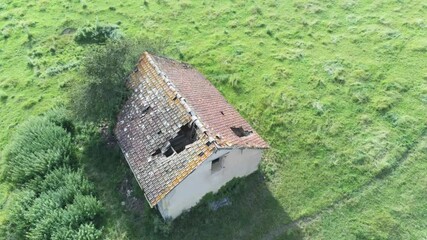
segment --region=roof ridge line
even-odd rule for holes
[[[167,85],[177,98],[184,107],[189,115],[190,115],[192,120],[201,131],[208,136],[209,142],[213,142],[217,147],[219,147],[216,142],[214,138],[210,136],[207,132],[207,130],[204,126],[204,125],[196,115],[196,113],[186,101],[186,100],[181,94],[175,85],[167,76],[164,72],[160,70],[156,63],[151,56],[151,54],[146,51],[145,50],[144,55],[150,64],[154,69],[159,76],[165,81]]]

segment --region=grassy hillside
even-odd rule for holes
[[[223,192],[231,196],[233,205],[211,213],[203,204],[173,223],[171,237],[186,239],[249,239],[284,237],[329,239],[338,236],[345,239],[368,238],[427,238],[427,215],[421,207],[427,205],[425,165],[427,156],[424,140],[427,118],[427,4],[422,1],[351,1],[236,1],[120,1],[13,1],[7,0],[0,4],[0,151],[4,148],[17,125],[30,116],[44,112],[57,103],[64,102],[71,83],[75,81],[80,61],[89,44],[77,44],[73,39],[73,31],[89,23],[117,24],[127,37],[144,37],[167,42],[166,55],[190,63],[205,75],[272,146],[261,167],[261,171]],[[105,233],[112,238],[159,238],[149,219],[140,216],[153,213],[142,200],[143,209],[126,209],[121,203],[125,198],[121,192],[124,178],[132,178],[117,149],[109,149],[113,154],[106,154],[103,145],[88,150],[87,172],[98,185],[100,198],[108,205]],[[8,201],[13,195],[9,186],[3,183],[0,187],[0,223],[6,218]],[[136,197],[142,193],[135,187]]]

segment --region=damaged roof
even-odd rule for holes
[[[120,112],[115,130],[118,141],[128,163],[151,206],[155,205],[164,197],[200,164],[209,157],[216,148],[267,148],[268,145],[226,100],[215,87],[198,72],[187,64],[161,57],[155,56],[145,52],[140,59],[136,69],[129,77],[128,86],[132,91],[132,93]]]

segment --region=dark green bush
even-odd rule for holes
[[[48,120],[52,122],[56,125],[61,127],[67,130],[67,132],[73,133],[75,128],[72,117],[71,112],[61,105],[60,107],[55,107],[50,110],[44,114],[44,117]]]
[[[118,26],[117,25],[109,24],[101,24],[97,23],[95,24],[90,24],[81,28],[78,29],[76,33],[74,38],[77,43],[105,43],[108,39],[114,40],[118,40],[122,38],[123,36],[122,32],[120,31]]]
[[[127,90],[125,84],[125,79],[133,70],[140,56],[145,50],[153,52],[158,52],[162,47],[162,43],[155,42],[150,40],[124,41],[109,42],[104,46],[98,46],[91,49],[88,53],[82,65],[82,70],[81,74],[84,81],[76,83],[71,91],[70,102],[71,108],[77,117],[82,120],[95,122],[114,121],[122,103],[127,95]]]
[[[25,190],[18,194],[17,201],[12,209],[9,221],[8,232],[8,236],[20,239],[24,236],[29,239],[83,239],[80,235],[85,232],[89,232],[93,237],[87,239],[99,239],[100,231],[93,226],[92,222],[102,211],[102,207],[99,201],[94,197],[90,193],[93,187],[89,183],[84,177],[82,171],[73,171],[67,168],[61,168],[53,171],[37,184],[29,185],[36,190]]]
[[[6,165],[5,169],[6,177],[9,181],[16,183],[24,183],[38,176],[43,176],[51,170],[55,168],[69,163],[69,156],[71,152],[71,139],[70,134],[66,132],[63,128],[56,125],[52,122],[43,117],[36,117],[29,120],[20,126],[11,142],[7,147],[5,151],[5,157]]]
[[[52,239],[57,240],[67,240],[71,239],[76,240],[91,240],[100,239],[102,233],[101,230],[97,229],[92,223],[87,223],[80,225],[80,227],[76,230],[71,229],[64,227],[59,229],[52,235]]]

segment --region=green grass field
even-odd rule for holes
[[[117,24],[128,38],[147,38],[168,43],[164,52],[170,57],[190,63],[206,76],[271,145],[258,172],[221,191],[232,198],[232,205],[211,213],[204,202],[172,223],[169,237],[176,239],[302,239],[427,239],[427,144],[426,140],[427,108],[427,4],[423,1],[352,0],[342,1],[243,1],[154,1],[78,1],[74,0],[38,1],[5,0],[0,3],[0,152],[7,144],[17,125],[31,116],[43,113],[56,104],[66,102],[70,86],[78,77],[77,70],[88,44],[77,44],[73,39],[73,31],[89,23]],[[81,141],[96,143],[81,150],[88,175],[96,184],[99,198],[107,208],[103,220],[105,237],[112,239],[161,239],[166,237],[160,234],[153,223],[155,212],[150,210],[117,148],[93,141],[89,138]],[[13,198],[13,188],[3,182],[0,186],[0,224],[7,219],[7,210]],[[138,207],[131,208],[122,192],[124,185],[134,190]]]

